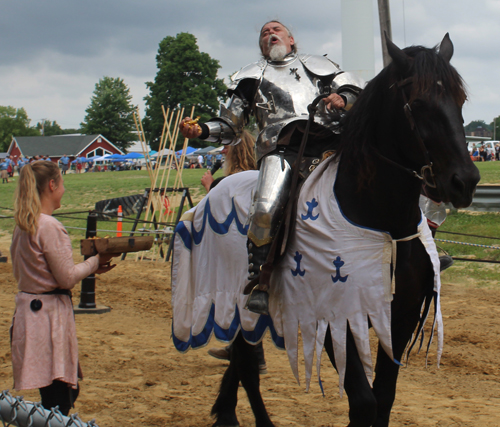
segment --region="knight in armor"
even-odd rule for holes
[[[228,91],[230,99],[227,107],[222,106],[219,116],[201,124],[196,124],[188,117],[181,122],[180,129],[184,136],[190,138],[200,138],[210,142],[228,145],[238,145],[244,126],[248,123],[250,114],[255,117],[259,132],[256,142],[256,154],[260,171],[249,216],[248,240],[249,276],[253,289],[246,307],[251,311],[262,314],[268,314],[268,274],[262,274],[262,265],[269,265],[268,257],[272,243],[276,237],[290,193],[293,168],[299,168],[302,180],[325,158],[334,150],[340,129],[338,112],[349,110],[364,85],[362,80],[349,73],[341,71],[339,66],[324,56],[298,54],[293,36],[286,26],[277,21],[270,21],[261,28],[259,39],[262,59],[243,68],[232,77],[232,83]],[[306,148],[302,159],[297,163],[297,155],[309,116],[308,107],[320,95],[325,95],[319,103],[309,130]]]

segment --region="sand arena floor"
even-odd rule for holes
[[[75,409],[84,421],[94,418],[100,426],[211,426],[210,410],[227,363],[211,358],[204,349],[181,354],[176,351],[171,343],[170,263],[137,262],[127,260],[119,263],[116,269],[97,281],[97,303],[113,308],[109,314],[76,316],[80,358],[85,378],[81,384],[82,390]],[[436,369],[435,344],[431,350],[427,370],[424,355],[413,355],[410,366],[401,370],[396,401],[392,413],[392,426],[500,426],[500,370],[498,365],[500,350],[500,291],[492,289],[472,289],[463,284],[449,284],[444,277],[442,300],[445,329],[445,345],[441,368]],[[326,396],[322,396],[318,385],[314,382],[309,393],[296,383],[289,367],[286,353],[275,348],[267,336],[265,346],[268,374],[261,377],[261,389],[271,417],[276,426],[344,426],[348,423],[346,398],[339,398],[337,375],[324,354],[322,372]],[[10,264],[0,264],[0,386],[3,391],[13,385],[8,334],[17,289]],[[245,392],[240,388],[238,414],[241,426],[253,426],[254,422]],[[15,392],[29,400],[38,400],[38,391]],[[8,245],[1,241],[0,251],[8,254]],[[73,302],[79,302],[78,285]],[[214,340],[208,345],[217,346],[222,345]],[[75,261],[81,258],[75,251]]]

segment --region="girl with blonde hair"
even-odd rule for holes
[[[225,154],[225,161],[223,167],[225,176],[244,171],[257,169],[257,163],[255,159],[255,139],[251,133],[246,130],[243,130],[240,143],[233,146],[225,146],[221,153]],[[223,177],[214,180],[211,172],[207,171],[202,177],[201,182],[205,189],[209,192],[211,188],[218,184]]]
[[[84,278],[94,273],[104,273],[114,268],[108,263],[114,255],[96,255],[79,264],[74,265],[71,241],[63,225],[51,215],[59,207],[65,190],[60,170],[54,162],[37,161],[22,167],[15,195],[14,214],[16,225],[13,234],[11,249],[13,272],[18,284],[19,292],[16,296],[16,307],[11,328],[11,342],[14,377],[14,388],[18,390],[39,389],[43,406],[47,409],[57,406],[64,415],[68,414],[78,394],[78,377],[79,367],[76,329],[70,290]]]

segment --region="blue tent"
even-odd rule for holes
[[[126,154],[123,158],[127,160],[131,159],[135,159],[144,158],[144,155],[136,152],[134,152]]]
[[[80,157],[71,162],[71,164],[76,164],[78,159],[79,159],[81,163],[84,163],[88,161],[86,157]]]
[[[107,158],[110,160],[124,160],[125,155],[121,155],[116,153],[114,154]]]
[[[92,156],[94,157],[86,158],[86,162],[95,161],[98,159],[99,159],[103,156]]]
[[[198,149],[188,146],[187,146],[184,154],[187,155],[192,153]],[[181,155],[183,154],[183,150],[180,150],[176,152],[176,154]]]

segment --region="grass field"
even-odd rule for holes
[[[93,209],[97,201],[118,197],[144,193],[144,189],[151,187],[147,171],[132,171],[77,174],[67,174],[64,181],[66,189],[62,202],[62,208],[55,212],[79,212]],[[450,213],[445,223],[440,229],[435,238],[446,240],[500,247],[500,213],[480,213],[460,211]],[[500,283],[498,275],[500,270],[495,264],[456,261],[456,267],[449,269],[443,276],[451,280],[463,280],[473,278],[476,286],[489,286],[493,283]],[[437,242],[438,246],[457,257],[468,257],[500,261],[500,249],[496,249]],[[60,219],[67,227],[76,248],[80,240],[84,235],[84,229],[86,225],[86,212],[62,217]],[[195,202],[205,195],[205,191],[199,182],[205,170],[189,169],[182,172],[183,186],[190,188],[190,192]],[[500,161],[476,163],[481,173],[481,184],[500,184]],[[6,217],[12,216],[13,201],[16,178],[14,176],[14,182],[0,186],[0,215]],[[11,218],[0,218],[0,237],[11,234],[15,224]],[[493,237],[498,240],[446,234],[440,231],[456,232]],[[116,230],[116,223],[110,222],[98,222],[98,229]],[[125,219],[123,226],[124,231],[130,230],[133,224]],[[172,173],[169,185],[173,184],[174,177]]]
[[[151,187],[151,183],[147,170],[140,171],[130,171],[95,173],[69,174],[64,177],[65,193],[62,200],[62,207],[54,213],[57,214],[74,212],[83,212],[68,216],[59,219],[67,227],[75,245],[84,235],[84,230],[78,230],[70,227],[82,228],[86,227],[87,213],[81,211],[88,211],[93,210],[97,201],[138,194],[144,194],[145,189]],[[188,169],[183,171],[182,182],[184,187],[189,187],[191,196],[195,200],[199,200],[206,192],[199,182],[205,170],[197,169]],[[0,216],[11,217],[13,213],[14,193],[17,176],[8,184],[2,185],[0,193]],[[9,218],[0,218],[0,234],[11,233],[14,227],[14,221]],[[116,224],[112,221],[98,223],[98,229],[116,230]],[[127,231],[131,229],[134,218],[124,218],[123,230]],[[173,185],[175,177],[172,172],[168,186]],[[222,173],[218,172],[215,177]]]

